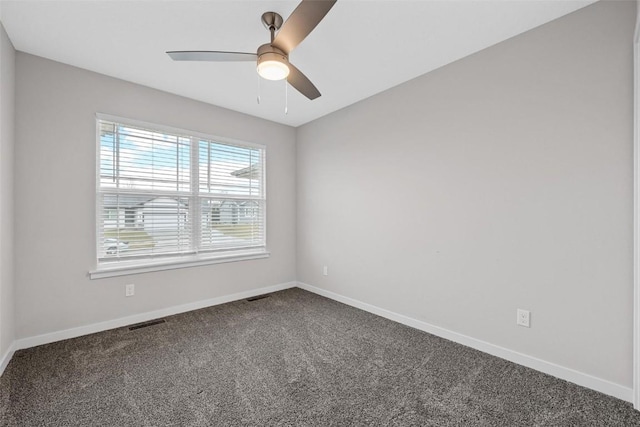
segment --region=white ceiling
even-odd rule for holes
[[[164,52],[168,50],[222,50],[255,52],[258,46],[269,41],[269,35],[259,19],[264,11],[276,11],[286,19],[299,1],[190,1],[95,1],[83,0],[65,1],[1,0],[0,19],[17,50],[191,98],[288,125],[298,126],[380,92],[590,4],[595,0],[511,0],[371,1],[339,0],[321,23],[290,55],[290,60],[312,80],[323,96],[311,102],[290,87],[288,93],[288,114],[284,114],[285,82],[260,81],[252,62],[225,63],[173,62]],[[261,86],[261,105],[256,101]]]

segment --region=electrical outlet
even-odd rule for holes
[[[323,266],[323,274],[324,276],[328,276],[328,266]]]
[[[127,297],[134,296],[135,292],[135,285],[133,284],[127,284],[125,287],[125,296]]]
[[[530,311],[521,309],[517,309],[517,325],[519,325],[525,327],[530,327]]]

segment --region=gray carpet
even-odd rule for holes
[[[0,381],[0,421],[3,426],[229,426],[240,425],[335,426],[368,425],[423,426],[640,426],[640,415],[630,404],[488,355],[298,289],[290,289],[253,302],[239,301],[166,318],[166,323],[132,331],[122,328],[16,352]]]

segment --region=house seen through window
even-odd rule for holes
[[[99,265],[122,261],[172,259],[190,257],[216,257],[265,251],[265,230],[264,147],[248,143],[219,141],[215,138],[191,135],[187,132],[152,129],[151,125],[140,126],[111,120],[98,119],[98,143],[99,149],[97,203],[97,253]]]

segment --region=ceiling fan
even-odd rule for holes
[[[288,83],[312,101],[322,95],[309,79],[297,68],[289,62],[288,56],[295,47],[304,40],[326,15],[336,2],[336,0],[303,0],[284,23],[280,14],[273,12],[267,12],[262,15],[262,23],[270,31],[271,42],[260,46],[256,53],[216,51],[170,51],[166,52],[174,61],[210,61],[214,62],[229,61],[257,61],[257,73],[263,78],[270,80],[281,80],[286,78]]]

